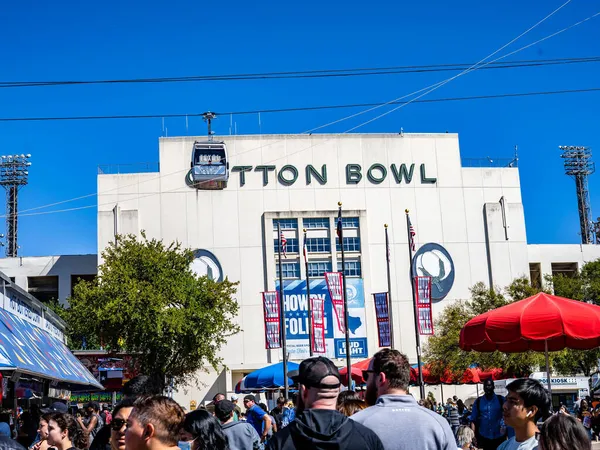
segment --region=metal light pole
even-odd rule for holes
[[[30,154],[23,154],[19,155],[8,155],[0,157],[0,183],[6,190],[6,257],[17,257],[18,251],[18,243],[17,239],[18,235],[18,192],[21,187],[28,184],[28,167],[32,164],[29,162]]]
[[[390,260],[390,252],[388,232],[388,224],[384,224],[385,232],[386,251],[387,271],[388,302],[388,309],[390,329],[390,339],[391,349],[394,349],[394,327],[392,306],[391,285]]]
[[[278,222],[277,230],[278,236],[278,253],[279,283],[279,299],[280,321],[281,342],[283,353],[283,366],[284,388],[284,394],[285,398],[289,398],[289,382],[287,372],[287,361],[286,330],[284,303],[284,292],[282,268],[282,252],[281,225],[279,220]]]
[[[338,218],[337,231],[340,244],[341,253],[343,290],[344,319],[345,329],[346,362],[348,378],[348,388],[351,389],[352,383],[352,379],[350,345],[349,328],[348,323],[349,317],[347,299],[345,267],[345,258],[343,238],[342,209],[342,202],[338,202]]]

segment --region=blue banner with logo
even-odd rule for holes
[[[286,327],[287,348],[291,359],[303,359],[309,356],[309,337],[308,300],[306,288],[306,280],[284,281],[284,294],[283,298]],[[368,353],[363,282],[362,278],[347,278],[346,282],[348,310],[348,324],[351,341],[351,357],[360,358],[367,357]],[[317,296],[324,299],[326,356],[330,358],[346,358],[344,334],[339,331],[336,325],[331,298],[324,278],[311,280],[310,289],[311,296]]]

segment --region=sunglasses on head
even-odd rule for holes
[[[113,419],[110,425],[112,430],[116,431],[120,431],[125,424],[125,426],[127,425],[127,421],[123,419]]]

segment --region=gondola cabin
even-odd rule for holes
[[[196,141],[193,147],[190,175],[191,181],[195,189],[208,190],[226,189],[229,175],[229,166],[226,145],[224,142],[212,141]]]

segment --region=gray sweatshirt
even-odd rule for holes
[[[384,445],[385,450],[456,450],[457,447],[453,433],[446,419],[442,416],[428,409],[419,406],[414,398],[409,395],[385,395],[379,397],[375,405],[357,413],[350,418],[362,424],[376,433]]]
[[[259,436],[253,426],[244,421],[233,421],[233,422],[222,424],[222,430],[227,437],[230,450],[254,450],[262,447]]]

